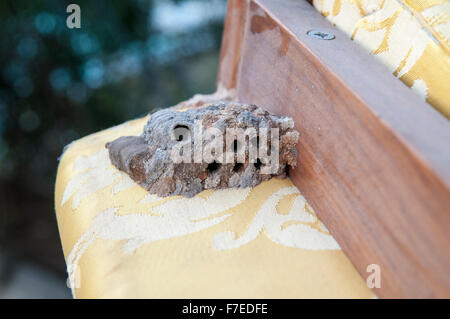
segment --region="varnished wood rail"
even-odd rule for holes
[[[230,0],[225,24],[218,81],[227,88],[236,88],[238,101],[257,104],[275,113],[293,117],[300,135],[298,168],[291,171],[291,177],[364,278],[369,275],[366,271],[368,264],[378,264],[381,268],[381,288],[373,288],[378,297],[450,297],[450,124],[445,118],[423,101],[366,52],[323,18],[308,2],[300,0]],[[306,35],[311,29],[334,35],[334,40],[323,40]]]

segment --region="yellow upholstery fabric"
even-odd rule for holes
[[[205,191],[190,199],[177,196],[162,198],[149,194],[110,163],[105,143],[123,135],[139,135],[148,118],[141,118],[86,137],[71,144],[63,155],[58,170],[55,195],[56,213],[64,252],[75,297],[80,298],[312,298],[372,298],[373,294],[308,204],[289,179],[272,179],[252,189],[230,189],[215,191]]]
[[[450,120],[450,0],[313,0],[313,5],[329,20],[381,61],[390,71]]]

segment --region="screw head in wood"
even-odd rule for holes
[[[316,30],[309,30],[307,33],[307,35],[313,38],[324,40],[331,40],[335,39],[335,35],[331,33],[326,31]]]

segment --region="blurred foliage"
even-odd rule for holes
[[[158,109],[172,105],[197,93],[205,93],[214,91],[225,4],[225,0],[209,1],[187,0],[169,1],[159,0],[116,0],[76,1],[81,8],[81,29],[67,29],[66,24],[66,6],[74,1],[48,0],[1,0],[0,4],[1,36],[0,62],[0,249],[17,258],[31,258],[51,267],[62,270],[64,266],[54,213],[53,192],[58,157],[65,145],[80,137]]]

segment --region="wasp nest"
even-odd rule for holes
[[[291,118],[273,115],[258,106],[228,102],[220,102],[209,106],[181,111],[166,109],[154,113],[148,121],[141,136],[124,136],[106,144],[111,161],[115,167],[125,172],[135,181],[151,193],[163,197],[173,195],[193,196],[205,189],[218,189],[232,187],[252,187],[274,176],[285,178],[289,167],[295,167],[297,154],[295,147],[298,141],[299,134],[294,128],[294,123]]]

